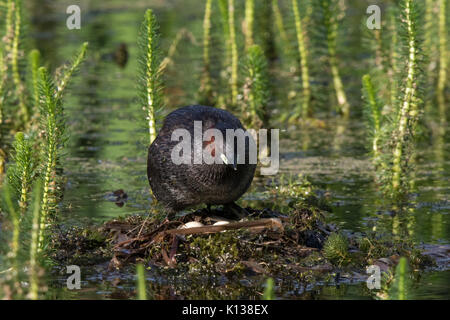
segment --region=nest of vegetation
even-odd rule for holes
[[[217,224],[216,215],[223,221],[226,214],[221,210],[200,210],[171,221],[162,221],[156,217],[131,216],[107,222],[98,229],[73,229],[55,232],[52,243],[55,260],[66,263],[91,265],[108,262],[108,270],[114,270],[124,268],[138,262],[143,262],[155,272],[168,275],[195,278],[199,277],[222,276],[229,278],[261,274],[296,281],[312,281],[329,277],[344,272],[352,274],[365,274],[365,269],[368,265],[378,264],[385,273],[394,266],[400,256],[406,256],[413,268],[421,269],[432,264],[432,261],[406,240],[395,240],[379,235],[351,235],[338,232],[335,226],[323,222],[327,207],[320,204],[314,197],[308,200],[291,203],[289,213],[285,214],[267,209],[259,210],[245,208],[251,214],[240,222],[232,221]]]
[[[203,272],[224,273],[248,271],[259,273],[266,273],[287,265],[300,267],[297,262],[322,248],[328,235],[333,232],[333,227],[324,223],[322,210],[297,205],[288,215],[266,209],[262,210],[246,209],[250,214],[243,222],[227,221],[222,210],[199,210],[173,221],[150,220],[137,217],[130,217],[124,220],[116,220],[106,223],[102,228],[103,232],[108,233],[113,245],[114,254],[109,268],[119,268],[125,263],[143,259],[153,266],[175,268],[193,272]],[[217,223],[218,217],[227,223]]]

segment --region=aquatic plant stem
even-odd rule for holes
[[[230,79],[231,95],[231,104],[236,106],[238,95],[238,53],[237,48],[235,27],[234,12],[234,0],[228,0],[228,18],[230,38],[231,60],[231,75]]]
[[[11,197],[11,193],[10,186],[6,185],[3,189],[4,195],[4,199],[6,203],[13,228],[13,233],[11,241],[11,257],[13,262],[15,266],[17,266],[16,262],[19,249],[20,229],[20,218],[18,213],[15,208]],[[14,271],[17,272],[17,270]]]
[[[219,6],[221,14],[222,24],[223,33],[223,37],[225,48],[225,58],[223,64],[224,69],[225,69],[229,67],[231,63],[231,57],[230,38],[228,11],[228,0],[219,0]]]
[[[62,109],[61,111],[60,101],[56,99],[56,91],[46,69],[42,66],[39,70],[39,75],[41,103],[42,114],[44,117],[45,147],[43,150],[44,163],[43,172],[43,192],[41,204],[41,208],[39,232],[39,248],[42,249],[44,242],[45,230],[48,222],[48,218],[51,208],[51,203],[54,199],[53,189],[51,186],[52,183],[57,183],[54,180],[56,174],[55,171],[57,160],[57,146],[62,133],[63,127],[57,125],[60,120]]]
[[[140,263],[136,265],[137,282],[138,300],[147,300],[146,288],[145,273],[145,269],[143,264],[141,263]]]
[[[212,0],[206,0],[205,11],[203,25],[203,71],[201,87],[201,92],[203,96],[207,99],[211,98],[212,88],[210,69],[211,67],[210,54],[211,28],[211,16]]]
[[[336,41],[338,25],[336,20],[338,15],[331,7],[331,0],[321,0],[322,7],[324,16],[324,23],[326,31],[326,35],[329,58],[329,62],[333,79],[333,83],[336,95],[339,110],[345,118],[348,118],[350,111],[350,107],[346,95],[339,72],[337,54],[336,50],[337,45]]]
[[[178,45],[183,37],[185,37],[190,40],[190,41],[193,45],[197,45],[197,42],[194,36],[191,32],[184,28],[181,28],[177,33],[174,39],[169,47],[167,54],[164,58],[160,63],[158,69],[158,73],[162,73],[172,62],[173,65],[173,56],[175,55]]]
[[[47,161],[45,167],[44,174],[44,178],[43,195],[42,199],[40,219],[39,236],[39,246],[42,250],[44,238],[44,230],[45,230],[48,218],[49,210],[50,187],[52,173],[56,165],[56,162],[54,154],[56,151],[56,146],[50,142],[48,146],[49,156],[48,154]]]
[[[337,63],[337,58],[330,52],[330,64],[333,78],[333,82],[336,93],[337,100],[340,107],[340,109],[342,113],[345,118],[348,118],[350,112],[349,110],[349,106],[343,86],[342,81],[340,77],[338,68]]]
[[[16,162],[8,168],[8,176],[10,185],[14,186],[16,195],[18,196],[19,200],[18,200],[20,212],[20,217],[24,217],[28,206],[28,194],[31,188],[34,168],[33,161],[32,143],[26,139],[23,132],[17,133],[13,144],[15,152],[13,159]]]
[[[38,70],[40,66],[40,53],[39,51],[35,49],[30,52],[29,59],[31,67],[31,78],[32,90],[34,106],[33,110],[36,111],[38,110],[39,102],[39,94],[38,79],[39,75],[38,74]]]
[[[158,73],[159,63],[157,60],[158,48],[158,25],[155,17],[153,11],[149,9],[146,11],[143,26],[142,42],[143,52],[142,62],[145,68],[143,76],[143,92],[144,90],[143,97],[144,109],[147,113],[147,116],[150,144],[156,139],[157,132],[156,125],[156,113],[160,103],[159,94],[159,71]]]
[[[25,99],[25,88],[23,84],[20,76],[19,65],[19,46],[21,34],[22,22],[22,10],[20,1],[15,0],[14,5],[14,11],[15,15],[14,24],[14,35],[12,43],[11,59],[11,63],[13,82],[15,86],[16,93],[17,99],[18,97],[20,111],[22,115],[24,124],[27,126],[30,118],[30,112],[27,106]]]
[[[14,28],[13,21],[15,6],[14,0],[8,0],[6,6],[7,8],[5,28],[5,52],[11,52],[12,50],[12,44],[14,36]]]
[[[388,70],[389,81],[390,91],[390,96],[389,100],[391,109],[392,111],[397,100],[398,92],[398,86],[396,81],[395,76],[398,72],[398,54],[397,50],[398,42],[398,31],[396,25],[396,17],[394,9],[390,9],[388,13],[389,23],[391,35],[390,48],[389,55],[390,63],[390,67]]]
[[[283,46],[288,46],[289,42],[284,25],[283,18],[278,4],[278,0],[272,0],[272,8],[274,15],[274,19],[277,30],[280,36],[283,43]],[[285,50],[282,51],[286,51],[286,48]]]
[[[424,46],[429,54],[433,51],[432,45],[432,36],[433,32],[432,31],[435,18],[433,12],[435,0],[425,0],[425,29]]]
[[[265,286],[263,294],[263,300],[273,300],[275,299],[274,292],[274,282],[273,278],[268,277],[265,283]]]
[[[439,0],[424,0],[425,2],[424,28],[425,30],[424,44],[424,48],[427,50],[427,54],[431,57],[436,49],[434,45],[433,36],[434,32],[434,26],[436,21],[434,13],[435,5]],[[431,71],[430,65],[433,61],[429,61],[428,71]],[[429,75],[430,81],[432,81],[432,75]]]
[[[376,95],[370,75],[367,74],[362,77],[363,86],[368,105],[369,105],[370,109],[371,116],[373,128],[373,137],[372,150],[374,158],[376,159],[380,156],[379,143],[381,127],[381,107],[376,99]]]
[[[38,293],[39,289],[38,280],[38,273],[37,269],[38,265],[37,258],[39,246],[39,238],[40,216],[40,202],[42,190],[42,184],[40,179],[34,188],[33,202],[31,234],[30,253],[30,271],[29,275],[30,287],[29,295],[30,299],[34,300],[38,300]]]
[[[0,175],[4,173],[5,169],[5,160],[6,156],[5,152],[2,148],[3,144],[3,132],[4,128],[3,127],[4,123],[3,119],[4,111],[4,93],[5,95],[4,89],[6,81],[7,71],[7,67],[6,60],[3,53],[3,49],[0,45]]]
[[[247,51],[254,43],[253,35],[254,17],[254,6],[255,8],[254,0],[246,0],[245,5],[245,46]]]
[[[448,64],[447,57],[448,53],[447,48],[447,27],[446,29],[447,21],[446,23],[448,0],[440,0],[439,3],[439,73],[437,89],[437,96],[439,107],[440,112],[441,120],[445,122],[446,115],[445,108],[445,97],[444,95],[447,77],[447,72]]]
[[[411,126],[414,116],[417,116],[417,109],[415,111],[417,90],[416,86],[414,85],[417,79],[417,58],[416,37],[416,33],[413,26],[412,7],[412,0],[405,0],[404,15],[407,33],[408,50],[409,54],[407,64],[407,73],[403,97],[401,103],[399,112],[398,127],[396,133],[396,142],[393,154],[393,172],[392,185],[394,193],[398,193],[400,191],[401,181],[403,175],[402,160],[403,150],[407,133],[407,129]]]
[[[244,98],[247,103],[247,111],[248,119],[247,123],[254,128],[259,128],[267,126],[267,114],[268,94],[269,90],[268,85],[268,64],[263,51],[259,45],[252,45],[248,50],[244,65],[245,73]]]
[[[401,257],[397,266],[395,270],[395,274],[393,286],[389,295],[390,300],[391,299],[401,300],[405,300],[409,297],[407,297],[408,267],[408,263],[406,257]]]
[[[300,62],[301,69],[302,87],[302,101],[301,112],[297,113],[302,115],[303,118],[307,118],[310,114],[310,107],[311,93],[309,77],[308,55],[304,35],[304,30],[302,25],[302,21],[298,6],[297,0],[292,0],[292,5],[294,14],[296,31]]]
[[[147,100],[148,122],[149,127],[150,143],[152,143],[156,138],[156,120],[153,102],[154,104],[155,87],[153,81],[151,80],[153,76],[152,73],[156,71],[152,69],[153,65],[152,61],[153,59],[153,40],[151,35],[151,31],[152,25],[151,27],[152,12],[150,11],[147,15],[147,19],[149,31],[148,37],[147,66],[148,66],[147,73]]]
[[[381,35],[381,31],[377,29],[373,29],[375,44],[375,63],[378,69],[383,70],[384,70],[384,61],[383,48]]]
[[[84,59],[86,55],[88,44],[87,42],[84,42],[78,54],[71,65],[64,74],[57,86],[57,90],[56,99],[61,99],[68,84],[74,73],[78,68],[81,63]]]

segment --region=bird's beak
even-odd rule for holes
[[[225,165],[231,165],[235,171],[236,169],[237,171],[237,166],[236,161],[229,161],[228,157],[226,157],[226,155],[222,153],[220,155],[221,160],[222,158],[223,163],[227,164]]]

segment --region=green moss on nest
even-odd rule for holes
[[[187,237],[187,241],[182,248],[186,251],[183,253],[190,257],[185,265],[188,267],[189,272],[199,272],[204,271],[209,272],[214,270],[223,273],[232,271],[238,273],[242,272],[243,266],[239,263],[241,254],[246,250],[240,245],[239,238],[239,232],[234,231],[232,232],[218,233],[205,236],[193,236]]]

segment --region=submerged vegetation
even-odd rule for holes
[[[169,102],[200,103],[230,110],[250,129],[283,128],[287,137],[295,127],[307,128],[301,137],[299,153],[296,142],[286,148],[283,162],[307,158],[311,149],[332,149],[338,154],[345,142],[340,140],[352,122],[364,121],[367,140],[363,144],[372,162],[367,174],[373,169],[378,208],[352,233],[329,222],[350,214],[339,209],[342,199],[331,202],[328,186],[342,181],[315,184],[303,175],[286,180],[284,173],[274,177],[258,177],[256,191],[241,201],[247,204],[258,198],[258,208],[247,207],[250,217],[236,226],[230,220],[216,226],[210,214],[227,215],[221,209],[199,209],[170,222],[161,222],[165,212],[153,201],[146,215],[133,215],[106,222],[100,227],[68,227],[59,220],[65,191],[74,187],[66,179],[65,156],[73,120],[65,107],[82,102],[72,99],[68,105],[64,99],[71,81],[87,56],[87,42],[82,44],[78,53],[68,64],[55,70],[49,52],[32,50],[26,33],[29,7],[21,0],[0,0],[0,24],[3,41],[0,45],[0,186],[1,194],[0,227],[0,297],[37,299],[46,297],[45,277],[63,265],[74,264],[104,266],[109,261],[108,270],[129,270],[135,277],[136,299],[147,299],[148,273],[165,278],[188,297],[222,297],[204,286],[204,279],[221,279],[231,287],[244,278],[249,282],[243,296],[274,300],[284,285],[290,293],[315,282],[337,283],[341,274],[364,276],[366,265],[383,265],[383,289],[368,295],[385,299],[410,299],[410,278],[435,264],[415,243],[416,222],[413,205],[417,193],[413,193],[415,166],[422,160],[417,154],[418,144],[438,132],[440,136],[439,169],[446,170],[444,151],[448,94],[448,0],[415,0],[385,1],[380,29],[367,29],[365,14],[347,13],[350,2],[341,0],[277,0],[265,1],[206,0],[198,2],[198,21],[191,21],[175,32],[161,8],[147,9],[137,37],[138,51],[138,106],[145,112],[136,113],[146,126],[146,145],[156,138]],[[102,165],[114,167],[110,162],[98,157],[98,146],[79,138],[87,153]],[[433,214],[436,239],[443,237],[445,227],[441,215],[445,202]],[[311,138],[308,129],[335,136],[331,147]],[[192,70],[198,73],[187,75],[189,89],[174,87],[170,80]],[[188,222],[212,228],[208,232],[192,233],[183,228]],[[130,194],[130,200],[148,202],[148,185],[144,185],[145,193]],[[123,201],[115,201],[117,207],[124,206],[127,196],[122,189],[112,193]],[[112,72],[107,76],[124,81],[130,74]],[[125,167],[135,159],[128,152],[119,165]],[[361,39],[369,44],[360,52],[352,52]],[[175,70],[179,59],[191,59],[188,66]],[[339,122],[336,132],[329,131],[329,124],[335,120]],[[84,74],[89,86],[100,81]],[[173,32],[175,40],[167,47],[166,37]],[[95,48],[101,47],[105,41],[100,34]],[[124,104],[111,98],[113,109]],[[189,46],[182,42],[183,36],[190,38]],[[191,288],[198,289],[199,295],[190,295]],[[96,93],[87,95],[92,100],[98,100]],[[340,211],[336,216],[331,214],[331,207]],[[99,178],[89,171],[89,179]],[[95,113],[90,119],[98,125]],[[198,46],[196,37],[203,39]]]

